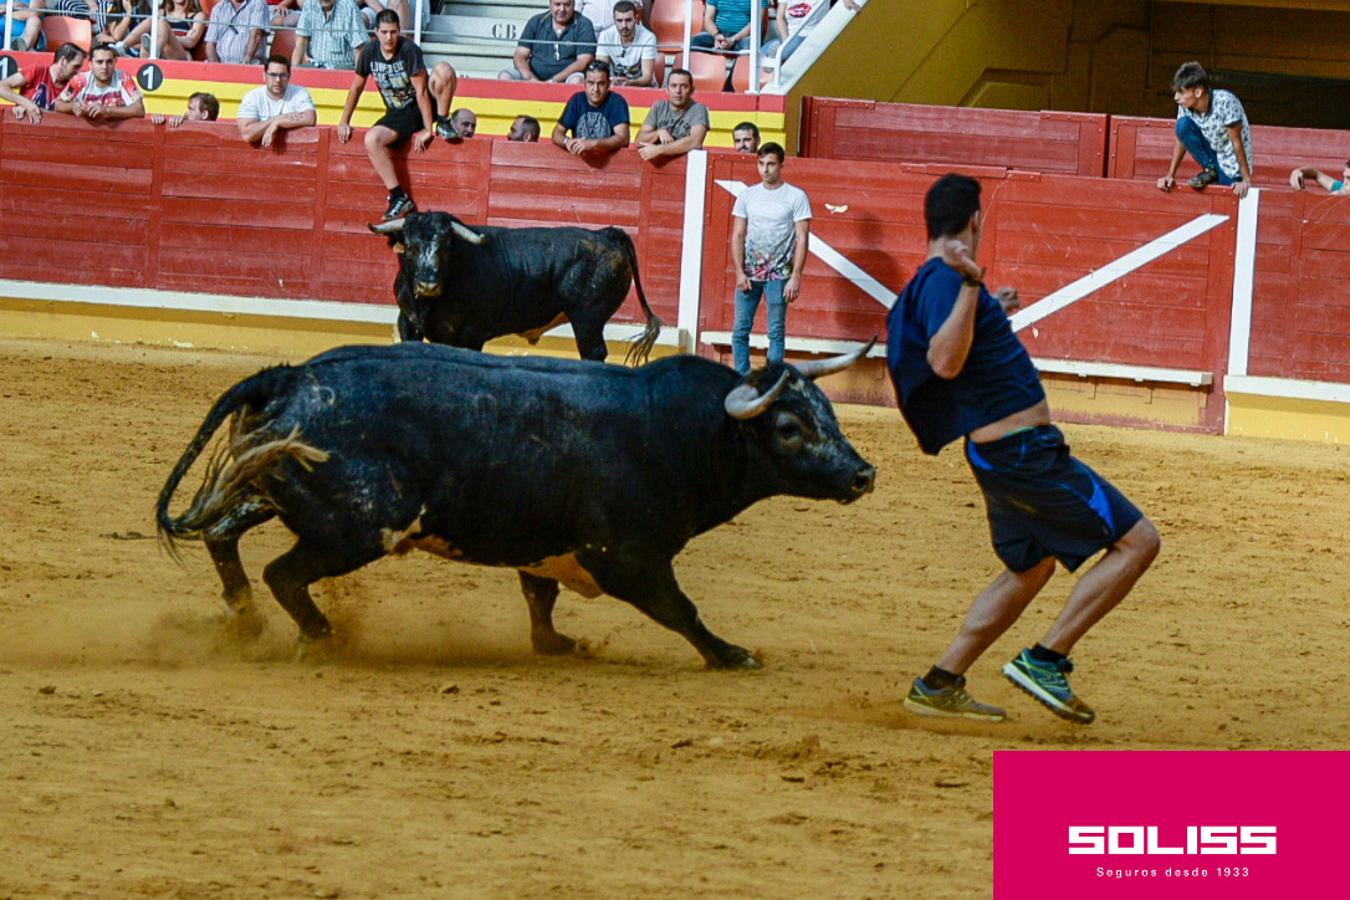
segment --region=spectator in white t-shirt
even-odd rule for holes
[[[763,144],[757,154],[761,183],[745,189],[736,200],[733,210],[731,250],[737,274],[732,342],[734,368],[742,375],[750,371],[748,338],[761,297],[766,301],[769,344],[767,362],[782,362],[784,355],[787,306],[798,298],[808,245],[811,210],[808,198],[802,190],[781,180],[785,153],[779,144],[771,142]]]
[[[314,126],[316,122],[316,111],[311,96],[304,88],[290,84],[291,61],[282,55],[272,55],[265,64],[265,86],[250,91],[241,101],[237,118],[240,135],[246,142],[270,148],[278,131]]]
[[[597,40],[596,59],[610,64],[612,82],[615,87],[655,87],[655,62],[658,51],[656,35],[641,23],[637,6],[630,0],[619,0],[613,6],[613,25],[600,32]]]

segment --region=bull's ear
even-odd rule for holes
[[[396,240],[391,244],[391,248],[397,255],[403,255],[407,249],[405,245],[402,241]]]

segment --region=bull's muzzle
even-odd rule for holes
[[[850,502],[859,498],[872,491],[875,483],[876,469],[871,465],[865,465],[855,473],[850,486],[850,498],[844,502]]]
[[[437,297],[441,292],[441,288],[440,284],[435,282],[417,281],[415,284],[415,292],[418,297]]]

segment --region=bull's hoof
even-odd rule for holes
[[[758,670],[763,668],[761,663],[749,650],[731,644],[726,651],[718,659],[708,661],[709,669],[728,670]]]
[[[532,634],[532,644],[535,653],[542,655],[569,655],[577,650],[577,642],[573,639],[556,631]]]
[[[298,636],[293,662],[321,663],[332,658],[337,648],[331,634],[315,638],[308,637],[302,633]]]
[[[228,607],[223,622],[225,635],[232,640],[252,642],[259,638],[264,629],[264,623],[254,607],[250,604],[245,606]]]

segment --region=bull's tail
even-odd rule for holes
[[[652,311],[645,296],[640,279],[636,250],[631,238],[626,232],[616,228],[623,241],[640,305],[646,317],[646,323],[641,334],[634,338],[625,357],[625,365],[642,365],[647,362],[663,327],[663,323]]]
[[[241,408],[247,406],[260,407],[289,381],[294,370],[279,367],[264,371],[234,386],[217,400],[174,468],[160,493],[156,509],[157,533],[162,546],[176,558],[175,539],[200,539],[207,530],[229,512],[243,490],[276,467],[284,459],[293,458],[305,465],[327,459],[327,453],[304,444],[296,431],[282,439],[250,444],[247,436],[223,440],[210,459],[204,479],[187,510],[179,517],[171,517],[167,508],[182,479],[223,422]],[[233,449],[241,445],[248,447],[242,453]]]

